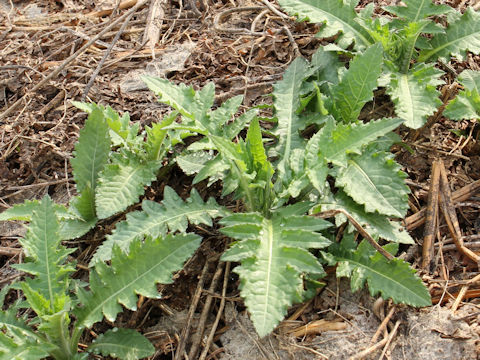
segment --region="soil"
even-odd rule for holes
[[[269,103],[272,87],[298,53],[307,58],[321,45],[333,40],[316,38],[317,25],[296,22],[271,10],[260,0],[150,1],[136,9],[128,22],[120,21],[72,61],[66,60],[103,30],[130,10],[138,1],[42,0],[38,1],[0,0],[0,212],[27,199],[40,199],[47,193],[57,202],[66,204],[75,192],[69,160],[86,116],[71,105],[72,100],[93,101],[130,114],[131,120],[144,126],[160,120],[169,108],[156,102],[155,96],[138,81],[138,75],[146,73],[193,85],[198,89],[212,81],[216,88],[216,105],[235,95],[244,94],[243,111],[253,105]],[[192,228],[206,239],[196,254],[174,278],[174,284],[161,286],[162,299],[141,301],[136,312],[124,311],[114,323],[100,322],[82,339],[82,343],[89,344],[96,335],[114,326],[136,328],[151,340],[157,351],[152,359],[171,359],[183,342],[187,355],[195,343],[200,350],[190,357],[180,353],[177,359],[199,359],[220,308],[221,293],[225,291],[225,307],[207,352],[207,359],[381,359],[476,359],[480,353],[480,290],[478,280],[465,289],[465,282],[479,274],[477,265],[460,253],[453,243],[445,221],[441,219],[435,243],[436,253],[432,270],[418,272],[430,289],[434,306],[420,310],[378,302],[365,291],[352,294],[346,281],[329,276],[326,287],[308,303],[292,306],[286,319],[271,336],[258,339],[238,292],[238,278],[219,258],[228,242],[215,228]],[[403,248],[402,255],[419,271],[424,227],[413,223],[414,214],[426,208],[433,162],[437,158],[444,162],[451,191],[457,191],[480,179],[479,125],[474,121],[451,122],[438,112],[420,132],[403,128],[399,131],[405,146],[392,149],[407,175],[407,184],[411,187],[410,212],[404,222],[418,244]],[[9,266],[20,261],[18,239],[26,233],[21,223],[0,222],[0,287],[22,275]],[[480,194],[470,193],[467,199],[455,202],[460,229],[469,248],[478,252]],[[97,245],[125,214],[121,214],[100,224],[74,244],[79,249],[71,255],[78,265],[77,278],[86,278],[88,262]],[[145,198],[158,199],[166,184],[186,198],[192,186],[192,180],[175,167],[170,174],[147,189]],[[470,53],[464,62],[452,61],[444,66],[446,85],[440,89],[446,102],[455,79],[451,72],[458,73],[465,69],[480,70],[480,58]],[[367,120],[373,113],[392,115],[392,103],[380,91],[361,115]],[[210,187],[200,184],[197,189],[203,197],[220,197],[220,184]],[[254,10],[233,12],[224,22],[220,16],[226,9],[250,7],[262,7]],[[204,287],[197,307],[191,308],[202,272]],[[440,1],[462,11],[474,1]],[[226,279],[224,288],[220,285],[209,288],[215,273]],[[209,296],[214,303],[200,316]],[[398,2],[382,0],[374,3],[379,6]],[[228,205],[239,206],[228,199],[218,200]],[[155,21],[148,23],[148,14],[154,14]],[[363,357],[359,357],[366,348],[372,350]],[[102,58],[109,48],[111,52],[102,63]],[[360,1],[360,7],[372,1]],[[92,77],[100,63],[100,72]],[[183,330],[191,328],[190,336]],[[383,341],[376,349],[371,346]],[[279,9],[274,0],[270,4]]]

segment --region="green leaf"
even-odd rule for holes
[[[93,228],[96,224],[98,220],[97,218],[93,218],[92,220],[86,221],[82,219],[69,219],[65,220],[60,223],[59,235],[62,240],[70,240],[78,238],[84,235]]]
[[[209,120],[207,113],[213,105],[215,88],[213,83],[208,83],[204,88],[197,92],[191,86],[187,86],[183,84],[177,85],[172,84],[166,79],[147,76],[141,76],[142,79],[150,89],[159,96],[159,101],[172,107],[188,119],[195,121],[195,125],[203,130],[214,131],[216,124],[212,124]]]
[[[55,347],[53,345],[46,343],[38,343],[34,342],[29,339],[25,339],[20,342],[16,342],[4,334],[0,332],[0,360],[38,360],[46,358],[49,354],[49,351]]]
[[[163,127],[170,125],[174,122],[178,114],[177,112],[174,112],[169,115],[164,117],[164,119],[159,123],[152,124],[151,128],[147,126],[145,128],[147,135],[147,139],[145,145],[145,149],[147,153],[147,158],[154,161],[161,160],[168,148],[165,144],[165,138],[167,134],[167,130],[163,129]]]
[[[30,221],[34,210],[38,210],[40,207],[40,201],[36,200],[26,200],[22,203],[16,204],[1,213],[0,214],[0,221],[10,221],[14,220],[25,221]],[[53,204],[55,211],[60,219],[72,217],[72,216],[68,214],[67,210],[64,205],[58,204]]]
[[[115,329],[117,328],[109,330],[102,334],[89,346],[88,350],[104,356],[109,356],[126,360],[134,360],[146,358],[153,355],[155,351],[155,349],[148,339],[136,331],[131,329]]]
[[[74,267],[65,265],[66,257],[76,249],[65,249],[61,244],[61,239],[59,235],[59,224],[55,212],[54,206],[50,198],[47,196],[42,199],[37,210],[34,210],[30,225],[27,234],[24,238],[19,240],[28,257],[26,263],[13,265],[18,269],[26,272],[35,276],[34,278],[27,278],[25,281],[31,288],[38,292],[53,306],[57,297],[65,292],[68,285],[67,277],[69,273],[74,271]]]
[[[227,261],[242,261],[241,265],[236,267],[234,271],[240,275],[241,283],[241,294],[250,313],[252,321],[258,333],[262,337],[270,333],[285,315],[289,306],[296,301],[301,301],[303,292],[301,273],[306,272],[313,273],[319,276],[324,275],[323,268],[314,256],[306,250],[310,248],[322,248],[329,245],[330,241],[314,231],[308,229],[322,228],[325,224],[323,220],[318,222],[309,220],[307,216],[297,216],[293,218],[284,218],[279,214],[274,214],[273,219],[267,219],[256,213],[243,213],[224,218],[219,222],[226,226],[220,230],[240,240],[236,243],[223,255],[222,260]],[[309,226],[304,229],[303,222]]]
[[[374,249],[365,239],[358,247],[356,251],[345,245],[343,240],[341,244],[334,244],[329,247],[329,251],[339,263],[337,267],[337,277],[350,277],[352,290],[357,291],[367,282],[370,294],[374,296],[379,293],[385,299],[392,298],[395,303],[403,303],[409,305],[422,307],[431,305],[431,299],[428,290],[419,278],[405,261],[398,259],[388,260]]]
[[[402,6],[385,6],[384,9],[393,14],[410,22],[417,22],[432,16],[445,14],[453,8],[445,5],[438,5],[433,3],[432,0],[405,0],[401,1],[406,5]]]
[[[129,249],[131,242],[135,239],[150,236],[154,238],[165,236],[168,231],[175,232],[186,232],[189,223],[197,225],[203,224],[208,226],[212,226],[212,219],[218,217],[227,215],[228,213],[224,208],[217,204],[213,198],[209,198],[207,202],[204,202],[196,190],[192,189],[190,196],[186,201],[182,200],[171,187],[166,186],[164,190],[164,198],[161,204],[146,200],[142,202],[142,211],[138,211],[127,214],[127,219],[117,224],[116,229],[107,238],[97,250],[92,260],[91,264],[101,261],[106,261],[111,259],[112,249],[116,245],[125,252]]]
[[[435,88],[444,82],[439,78],[444,74],[432,65],[418,64],[407,74],[393,72],[389,74],[388,81],[387,92],[391,97],[395,105],[396,115],[405,120],[405,125],[416,130],[425,124],[427,117],[433,114],[441,104],[439,97],[441,93]]]
[[[340,169],[336,181],[337,185],[344,188],[345,192],[353,198],[358,204],[364,204],[367,212],[371,212],[378,211],[379,213],[403,218],[408,210],[408,199],[409,189],[404,182],[405,174],[400,170],[400,166],[392,159],[392,154],[383,152],[377,152],[373,149],[367,149],[360,155],[353,156],[348,162],[348,167]]]
[[[389,220],[387,216],[376,213],[367,213],[363,205],[357,203],[339,188],[333,199],[333,196],[323,198],[321,202],[311,210],[313,214],[325,211],[337,209],[344,209],[375,239],[381,238],[389,241],[406,244],[414,244],[414,240],[410,236],[408,232],[397,222]],[[344,215],[340,214],[336,216],[336,223],[338,227],[347,220]]]
[[[279,0],[278,2],[281,7],[291,15],[296,15],[300,21],[307,20],[314,23],[326,23],[317,35],[321,37],[331,37],[340,32],[341,34],[338,40],[338,44],[343,48],[347,48],[355,40],[355,46],[358,50],[362,50],[372,43],[371,39],[368,33],[356,20],[358,16],[355,10],[358,1],[352,0]]]
[[[454,99],[448,103],[443,114],[451,119],[457,120],[470,119],[476,119],[480,118],[480,71],[465,70],[458,76],[458,81],[464,86],[464,90],[460,91]]]
[[[144,194],[144,187],[149,185],[156,179],[158,170],[161,165],[160,161],[153,161],[143,162],[134,155],[127,152],[125,157],[120,154],[113,159],[111,164],[106,165],[104,171],[101,173],[96,191],[96,211],[99,219],[107,218],[116,213],[123,211],[129,206],[138,201],[140,196]]]
[[[305,126],[300,119],[296,111],[300,106],[300,101],[299,94],[303,82],[309,74],[309,69],[308,64],[304,59],[299,57],[294,60],[289,66],[285,72],[282,80],[273,85],[273,93],[275,109],[275,114],[278,120],[277,127],[272,131],[274,135],[278,137],[278,143],[272,151],[271,156],[278,156],[280,160],[288,161],[291,151],[296,148],[302,148],[305,141],[300,135],[300,130]],[[281,177],[286,170],[279,169]]]
[[[383,118],[385,119],[373,120],[367,123],[335,124],[334,119],[328,119],[324,127],[308,142],[318,146],[318,154],[328,161],[340,166],[347,166],[348,154],[361,154],[363,147],[382,136],[387,134],[402,124],[402,120],[397,118]],[[312,155],[312,159],[309,162],[310,165],[315,163],[315,159]]]
[[[189,118],[193,119],[196,106],[194,98],[195,94],[193,87],[184,85],[185,84],[175,85],[171,83],[166,79],[147,76],[142,76],[141,78],[149,88],[152,91],[159,96],[159,101],[171,106],[183,115]]]
[[[0,311],[0,329],[5,329],[7,334],[18,344],[27,339],[31,342],[35,341],[40,342],[42,341],[42,337],[36,334],[32,328],[26,324],[26,322],[16,316],[15,311],[10,310],[6,311]]]
[[[103,169],[107,162],[110,149],[110,140],[108,126],[105,120],[103,113],[100,109],[96,108],[90,113],[86,121],[84,128],[80,131],[80,135],[74,151],[74,158],[70,160],[77,189],[80,193],[88,186],[95,189],[100,171]]]
[[[349,69],[345,72],[338,85],[333,88],[333,113],[336,118],[348,123],[357,120],[359,114],[365,104],[373,98],[373,90],[377,88],[377,80],[380,76],[383,59],[383,50],[381,44],[375,44],[367,49],[362,55],[357,55],[350,63]]]
[[[189,258],[199,246],[201,239],[197,234],[179,234],[156,238],[147,237],[144,241],[138,238],[131,242],[128,256],[118,247],[114,247],[110,267],[102,262],[97,263],[94,270],[90,270],[90,287],[91,291],[87,292],[82,289],[78,289],[78,297],[82,305],[75,310],[78,326],[89,327],[102,319],[104,314],[109,321],[115,321],[117,315],[122,309],[120,304],[131,310],[135,310],[138,299],[136,294],[158,299],[159,295],[156,284],[160,283],[167,284],[172,282],[171,273],[181,269],[185,260]]]
[[[480,14],[469,7],[467,8],[463,15],[456,21],[450,24],[445,30],[445,34],[436,34],[429,43],[431,49],[426,49],[421,52],[418,61],[422,62],[433,61],[440,59],[445,62],[449,62],[450,56],[455,56],[459,61],[463,61],[466,55],[467,50],[475,54],[480,53]]]
[[[210,117],[210,121],[219,129],[223,129],[226,124],[230,121],[238,110],[243,101],[243,95],[239,95],[228,99],[219,107],[213,111],[211,111],[209,115]]]

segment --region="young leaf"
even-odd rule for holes
[[[112,163],[105,166],[104,171],[100,174],[99,183],[96,190],[96,211],[99,219],[103,219],[124,210],[129,206],[138,201],[140,196],[144,193],[144,186],[148,186],[156,179],[158,170],[161,165],[160,161],[153,161],[143,162],[134,155],[130,153],[125,153],[125,156],[120,155],[113,158]]]
[[[0,331],[0,360],[38,360],[46,358],[51,350],[55,348],[54,346],[45,342],[39,343],[35,342],[28,338],[24,338],[19,341],[15,341],[6,335]]]
[[[379,293],[385,299],[392,298],[395,303],[403,303],[409,305],[421,307],[431,305],[431,299],[428,290],[424,285],[421,280],[410,267],[407,263],[399,259],[387,260],[383,255],[378,252],[365,240],[360,244],[356,250],[347,244],[347,241],[343,240],[340,244],[333,244],[329,248],[329,253],[333,255],[334,261],[330,260],[331,265],[338,261],[337,272],[337,277],[350,277],[352,290],[357,291],[367,282],[370,294],[374,296]],[[390,247],[396,244],[389,244]],[[329,259],[328,254],[325,258]]]
[[[436,61],[438,58],[445,62],[449,61],[451,55],[457,57],[459,61],[462,61],[466,55],[467,50],[475,54],[480,53],[480,14],[472,9],[471,7],[467,7],[466,11],[457,21],[450,23],[443,34],[436,34],[429,43],[431,48],[422,50],[418,59],[419,62]]]
[[[165,153],[167,149],[164,142],[167,134],[167,130],[163,129],[163,127],[170,125],[174,122],[178,114],[177,112],[172,112],[172,113],[164,117],[160,123],[155,123],[150,127],[146,126],[147,139],[144,146],[147,154],[147,159],[155,161],[161,160]]]
[[[68,283],[66,279],[69,273],[74,271],[73,267],[64,264],[66,257],[76,249],[68,249],[61,246],[61,239],[59,235],[59,225],[52,201],[47,195],[42,199],[37,210],[34,210],[29,229],[26,236],[19,240],[28,257],[29,261],[21,264],[13,265],[18,269],[26,272],[35,276],[34,278],[27,278],[25,281],[29,286],[40,294],[53,306],[59,294],[63,294],[66,290]]]
[[[275,214],[271,220],[255,213],[245,213],[232,215],[221,220],[221,224],[226,226],[220,231],[241,240],[232,246],[221,258],[225,261],[242,261],[241,265],[235,268],[241,279],[241,293],[258,334],[262,337],[271,332],[274,328],[284,317],[289,306],[296,301],[301,301],[303,290],[301,276],[302,272],[314,273],[320,276],[324,274],[323,268],[314,256],[306,250],[310,248],[324,248],[331,242],[313,230],[325,226],[325,221],[321,219],[310,220],[305,216],[300,216],[285,218],[279,214]],[[307,230],[303,227],[308,223]],[[316,226],[315,220],[320,220]]]
[[[364,204],[367,212],[373,212],[377,211],[382,214],[403,218],[408,208],[408,201],[409,188],[405,185],[404,180],[406,176],[400,169],[399,165],[392,159],[392,155],[382,152],[376,152],[375,149],[366,149],[361,155],[352,156],[346,168],[340,168],[336,182],[337,185],[344,188],[345,192],[353,198],[358,204]]]
[[[118,329],[114,328],[98,336],[89,347],[88,350],[104,356],[109,356],[126,360],[134,360],[146,358],[153,355],[155,353],[155,349],[148,339],[136,331],[131,329]]]
[[[171,83],[166,79],[159,78],[148,76],[142,76],[141,78],[149,88],[152,91],[159,96],[159,101],[168,105],[169,105],[179,112],[184,116],[193,120],[195,110],[197,106],[195,103],[195,92],[193,87],[184,85],[185,84],[175,85]]]
[[[406,230],[400,226],[399,222],[390,221],[387,217],[377,213],[367,213],[364,206],[357,203],[341,190],[338,190],[334,197],[324,198],[318,206],[313,209],[314,214],[322,211],[326,211],[334,209],[345,209],[357,222],[361,224],[370,235],[376,239],[381,238],[389,241],[406,244],[414,244],[414,241]],[[337,227],[347,220],[343,215],[337,215]]]
[[[88,221],[81,219],[66,219],[60,223],[59,235],[62,240],[70,240],[78,238],[84,235],[93,228],[96,224],[98,220],[97,218],[93,218]]]
[[[304,141],[299,132],[304,126],[297,113],[300,103],[299,93],[304,80],[310,74],[308,64],[303,58],[299,57],[294,60],[289,66],[285,72],[282,80],[273,85],[273,93],[275,108],[275,114],[278,119],[277,127],[273,130],[273,134],[278,137],[278,143],[272,151],[270,155],[277,156],[282,160],[287,161],[290,157],[290,153],[293,149],[303,147]],[[280,173],[285,172],[280,169]]]
[[[203,224],[208,226],[212,225],[212,218],[228,215],[228,213],[224,208],[217,204],[215,200],[211,198],[204,202],[196,190],[192,189],[190,196],[186,201],[182,200],[171,187],[166,186],[164,190],[164,198],[161,204],[146,200],[142,203],[142,211],[138,211],[127,214],[127,220],[119,223],[111,235],[108,235],[107,238],[97,250],[92,260],[91,264],[101,261],[111,260],[112,250],[115,245],[127,253],[132,241],[137,238],[142,238],[145,236],[150,236],[154,238],[165,236],[168,231],[174,232],[178,231],[184,233],[187,229],[188,223],[198,225]]]
[[[109,130],[102,111],[96,107],[89,115],[85,123],[84,128],[80,131],[80,135],[74,151],[74,157],[71,161],[74,177],[77,189],[81,193],[87,186],[94,190],[97,184],[97,180],[100,172],[104,167],[107,162],[110,149],[110,143]]]
[[[441,104],[439,97],[440,92],[435,88],[444,82],[440,78],[444,73],[437,69],[432,65],[418,64],[406,74],[394,72],[390,73],[388,79],[387,93],[391,96],[394,103],[397,116],[405,120],[405,125],[414,129],[419,128],[425,124],[427,117],[433,114]]]
[[[307,20],[316,23],[325,23],[318,35],[321,37],[331,37],[340,32],[341,36],[339,37],[338,44],[343,48],[347,48],[355,40],[355,46],[359,51],[372,44],[371,39],[367,31],[355,20],[358,16],[355,10],[358,1],[352,0],[325,0],[321,1],[315,0],[278,0],[279,5],[290,14],[298,16],[300,21]]]
[[[438,5],[433,3],[432,0],[404,0],[403,2],[406,6],[387,6],[383,8],[391,13],[412,23],[425,19],[432,16],[445,14],[453,9],[449,6],[443,5]]]
[[[361,154],[362,147],[397,128],[403,121],[397,118],[386,118],[377,120],[373,120],[367,123],[335,124],[334,120],[330,118],[325,125],[309,142],[307,147],[312,146],[315,141],[318,147],[317,154],[336,165],[343,166],[347,166],[347,162],[348,154]],[[314,157],[309,164],[312,165],[316,162]]]
[[[336,118],[348,123],[357,120],[359,114],[364,105],[373,98],[373,91],[377,86],[377,80],[380,76],[383,59],[383,50],[381,44],[375,44],[367,49],[362,55],[358,55],[351,61],[349,69],[344,74],[338,85],[333,88],[333,113]]]
[[[26,221],[30,221],[34,210],[38,210],[40,207],[40,201],[36,200],[26,200],[22,203],[13,205],[12,207],[0,213],[0,221],[10,221],[15,220]],[[73,218],[75,217],[68,213],[64,205],[58,204],[53,204],[58,217],[62,219],[67,218]]]
[[[82,305],[75,310],[78,326],[90,327],[96,322],[101,321],[104,315],[109,321],[115,321],[117,314],[122,310],[120,303],[128,309],[134,310],[138,301],[137,294],[154,298],[158,297],[157,283],[167,284],[172,282],[171,277],[172,272],[177,271],[182,268],[184,261],[189,258],[198,247],[201,241],[200,236],[193,234],[182,234],[156,238],[147,237],[143,242],[141,238],[135,239],[130,245],[130,249],[128,255],[116,246],[113,251],[110,267],[102,262],[97,263],[94,270],[90,270],[90,292],[79,289],[78,296]]]
[[[464,86],[464,90],[460,91],[457,95],[446,107],[444,113],[445,116],[455,120],[472,119],[476,119],[480,118],[480,71],[464,70],[458,77],[459,82]]]

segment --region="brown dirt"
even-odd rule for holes
[[[137,9],[86,95],[85,90],[94,70],[121,27],[119,23],[38,90],[30,91],[43,79],[61,66],[67,58],[103,29],[131,8],[117,9],[115,0],[101,2],[64,0],[18,1],[0,0],[0,211],[25,200],[51,195],[55,201],[66,203],[75,192],[69,160],[86,116],[71,105],[69,101],[83,99],[111,106],[119,112],[128,111],[132,121],[145,125],[158,121],[168,109],[157,103],[154,96],[134,79],[142,72],[164,76],[175,82],[183,82],[199,88],[212,80],[215,84],[218,104],[234,95],[244,94],[243,108],[270,101],[267,95],[298,51],[308,58],[324,40],[314,38],[317,26],[298,23],[269,12],[259,18],[255,31],[264,35],[239,34],[214,29],[215,15],[234,6],[263,6],[260,1],[246,0],[198,1],[210,4],[199,16],[188,1],[164,1],[164,14],[154,22],[161,29],[152,51],[144,34],[149,5]],[[294,321],[285,321],[274,334],[260,341],[255,334],[237,290],[238,279],[227,272],[226,307],[209,353],[211,359],[347,359],[367,348],[383,317],[365,291],[352,295],[345,283],[330,279],[327,287],[308,304],[293,306],[288,315],[301,311]],[[436,270],[423,276],[437,305],[421,311],[402,307],[397,308],[387,328],[391,335],[393,325],[399,322],[399,328],[385,348],[388,359],[472,359],[478,356],[480,330],[478,313],[480,294],[478,282],[470,286],[456,311],[451,310],[465,281],[478,275],[478,266],[458,253],[446,227],[442,222],[436,242],[444,248],[435,258]],[[95,325],[82,341],[88,344],[95,335],[113,326],[127,326],[145,333],[158,349],[154,359],[170,359],[181,340],[186,318],[202,269],[207,266],[204,289],[208,288],[218,265],[218,257],[225,250],[226,240],[214,229],[196,227],[197,231],[206,239],[195,255],[175,277],[175,284],[162,287],[163,300],[143,300],[135,313],[125,311],[114,324],[103,322]],[[410,200],[412,214],[426,206],[433,159],[440,158],[444,162],[452,191],[480,179],[480,146],[478,142],[479,126],[474,122],[451,122],[439,115],[434,123],[417,133],[403,128],[400,133],[407,147],[394,149],[395,155],[407,173],[412,192]],[[473,196],[456,204],[462,233],[478,251],[479,196]],[[80,265],[86,265],[95,247],[122,216],[100,225],[75,244],[80,249],[73,255]],[[151,199],[159,197],[165,185],[173,186],[183,197],[190,193],[191,179],[174,169],[165,180],[154,183],[144,197]],[[283,329],[302,326],[321,319],[344,324],[343,329],[293,338]],[[0,223],[1,249],[19,248],[18,238],[24,234],[24,228],[16,222]],[[249,29],[260,11],[235,12],[222,26],[232,29]],[[19,256],[4,252],[0,256],[0,283],[7,283],[17,275],[9,265],[19,262]],[[221,289],[220,285],[214,289],[215,301],[205,321],[207,335],[217,314]],[[470,55],[463,64],[453,61],[449,65],[459,72],[465,68],[480,70],[479,57]],[[421,258],[421,246],[404,248],[404,255],[416,268]],[[207,298],[204,292],[191,324],[194,334],[199,324],[199,314]],[[380,95],[369,111],[392,111],[381,106],[389,101]],[[220,188],[199,186],[201,196],[217,196]],[[460,9],[469,6],[469,1],[442,1]],[[411,231],[420,245],[424,234],[421,227]],[[453,75],[446,73],[444,91],[454,82]],[[384,347],[380,347],[370,358],[378,358]],[[293,34],[295,45],[289,39],[284,26]],[[77,276],[86,277],[86,271],[79,268]],[[103,15],[99,16],[99,10],[112,10]],[[392,308],[390,304],[384,304],[385,312]],[[383,4],[393,1],[374,1]]]

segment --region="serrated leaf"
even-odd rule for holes
[[[241,240],[233,245],[221,258],[225,261],[242,261],[241,265],[236,267],[234,271],[240,275],[241,283],[241,293],[258,334],[262,337],[271,332],[274,328],[284,317],[289,306],[296,301],[301,301],[303,291],[301,275],[303,271],[323,275],[323,268],[314,256],[306,250],[311,247],[320,248],[327,246],[331,242],[319,234],[312,231],[302,230],[302,222],[283,218],[280,214],[275,214],[272,219],[267,219],[256,213],[245,213],[232,215],[221,220],[220,223],[226,226],[220,230]],[[310,226],[324,226],[324,222],[315,224],[310,221]]]
[[[126,360],[134,360],[146,358],[153,355],[155,351],[155,349],[148,339],[135,330],[122,328],[120,329],[112,329],[98,336],[89,347],[88,350],[105,356],[109,356]]]
[[[307,20],[316,23],[326,23],[318,34],[321,37],[330,37],[335,35],[340,32],[341,34],[338,43],[342,48],[347,48],[354,40],[356,49],[361,50],[372,43],[371,39],[367,31],[355,20],[358,16],[355,10],[358,1],[350,0],[278,0],[279,5],[290,14],[298,17],[300,21]]]
[[[96,107],[89,115],[82,130],[80,130],[80,135],[74,151],[74,158],[70,159],[76,184],[77,189],[80,193],[88,186],[95,189],[100,171],[103,169],[107,162],[110,149],[110,143],[109,130],[102,111]]]
[[[466,55],[467,50],[475,54],[480,53],[480,14],[469,7],[467,8],[463,15],[456,21],[450,24],[445,30],[445,34],[436,34],[429,43],[431,49],[426,49],[421,52],[418,61],[422,62],[433,61],[440,59],[446,63],[448,62],[451,56],[455,56],[459,61],[463,61]]]
[[[117,315],[122,309],[120,304],[131,310],[136,309],[137,295],[154,298],[158,297],[157,283],[167,284],[172,282],[171,277],[172,273],[181,269],[185,260],[189,258],[199,246],[201,239],[197,234],[179,234],[156,238],[136,239],[131,243],[128,256],[119,247],[114,248],[110,267],[102,262],[97,263],[94,270],[90,271],[90,292],[79,289],[78,296],[82,305],[75,310],[79,326],[91,327],[94,323],[100,321],[104,316],[110,321],[115,321]]]
[[[178,165],[183,171],[186,174],[190,176],[197,174],[203,169],[208,161],[212,160],[216,156],[212,153],[207,151],[196,151],[192,152],[184,153],[176,157],[175,159]]]
[[[144,187],[149,185],[156,179],[158,170],[161,165],[160,161],[153,161],[143,162],[132,154],[126,154],[126,156],[121,155],[114,158],[111,164],[106,165],[99,178],[99,184],[96,189],[96,211],[99,219],[103,219],[122,211],[139,200],[139,197],[144,194]]]
[[[23,341],[17,342],[13,340],[4,334],[0,332],[0,360],[38,360],[46,358],[49,355],[49,351],[55,348],[53,345],[46,343],[39,343],[32,341],[29,339],[23,339]]]
[[[145,128],[147,135],[147,139],[145,145],[144,145],[148,160],[152,160],[154,161],[161,160],[167,150],[167,146],[165,144],[165,139],[167,135],[168,131],[162,128],[172,124],[176,118],[178,114],[176,111],[162,118],[164,119],[159,123],[152,124],[151,128],[147,126]]]
[[[16,204],[1,213],[0,214],[0,221],[10,221],[14,220],[25,221],[30,221],[34,210],[38,210],[40,207],[40,200],[26,200],[22,203]],[[60,204],[53,204],[54,209],[60,219],[68,218],[72,216],[69,215],[65,206]]]
[[[18,269],[26,272],[35,276],[34,278],[27,278],[25,281],[31,288],[38,292],[53,305],[58,294],[64,293],[68,284],[66,278],[70,272],[74,271],[73,267],[64,264],[66,257],[76,249],[65,249],[61,244],[61,239],[59,235],[59,225],[51,199],[47,196],[42,199],[39,205],[38,209],[34,210],[30,225],[26,237],[19,240],[28,257],[25,263],[13,265]]]
[[[171,187],[166,186],[164,190],[164,198],[161,204],[146,200],[142,202],[142,211],[138,211],[127,214],[127,220],[119,223],[111,235],[107,235],[107,238],[97,250],[92,260],[91,264],[102,261],[111,260],[112,250],[116,244],[123,251],[128,251],[131,242],[135,239],[150,236],[154,238],[165,236],[168,231],[173,232],[185,232],[189,223],[197,225],[203,224],[208,226],[212,226],[212,219],[218,217],[227,215],[228,213],[224,208],[217,204],[215,200],[211,198],[204,202],[196,190],[192,189],[190,196],[186,201],[182,200]]]
[[[389,79],[387,88],[387,92],[391,97],[395,105],[395,109],[396,115],[405,120],[405,125],[416,130],[425,124],[427,117],[433,114],[441,104],[439,97],[441,93],[435,88],[444,82],[440,78],[444,73],[437,69],[432,65],[418,64],[406,74],[393,72],[389,74]]]
[[[365,239],[358,247],[356,251],[343,247],[342,244],[334,244],[329,247],[329,251],[339,263],[337,270],[337,276],[341,277],[346,276],[351,277],[351,285],[353,292],[363,287],[365,282],[368,284],[369,292],[373,296],[379,293],[385,299],[392,298],[395,303],[403,303],[409,305],[422,307],[431,305],[431,299],[428,290],[419,278],[405,261],[398,259],[388,260],[381,254],[375,251]]]
[[[385,118],[377,120],[373,120],[367,123],[335,124],[334,120],[330,118],[322,129],[310,139],[307,147],[309,156],[307,164],[310,166],[318,162],[318,155],[332,163],[341,166],[347,166],[347,159],[349,154],[360,154],[363,147],[380,137],[390,132],[402,124],[402,120],[397,118]],[[316,149],[317,161],[314,157]]]
[[[98,220],[97,218],[93,218],[92,220],[86,221],[82,219],[69,219],[65,220],[60,223],[59,235],[62,240],[70,240],[78,238],[84,235],[93,228],[96,224]]]
[[[159,101],[171,106],[185,116],[189,118],[193,119],[196,106],[194,98],[195,98],[195,92],[192,86],[187,86],[183,84],[175,85],[169,82],[168,79],[159,78],[148,76],[142,76],[141,79],[149,88],[152,91],[159,96]]]
[[[355,57],[350,63],[349,69],[345,72],[340,81],[332,90],[333,102],[333,107],[332,112],[337,119],[348,123],[357,120],[359,114],[365,104],[373,98],[373,90],[377,88],[377,81],[380,75],[383,59],[383,50],[381,44],[375,44],[370,47],[362,54]]]
[[[415,22],[436,15],[445,14],[453,8],[445,5],[438,5],[433,3],[432,0],[403,0],[404,6],[388,6],[384,7],[387,11],[398,16],[399,17],[409,21],[407,22]]]
[[[340,190],[329,201],[324,198],[319,205],[313,209],[313,213],[335,209],[344,209],[373,237],[377,239],[380,238],[391,241],[406,244],[414,244],[414,241],[406,230],[397,222],[390,221],[387,217],[377,213],[367,213],[363,205],[358,204],[341,190]],[[339,221],[337,221],[337,226],[340,226],[347,219],[342,215],[338,215]]]
[[[372,151],[371,149],[367,149],[360,155],[353,156],[348,162],[348,167],[340,169],[335,183],[339,186],[358,203],[365,205],[366,212],[373,212],[377,211],[382,214],[403,218],[408,210],[408,200],[409,188],[405,185],[404,180],[406,176],[400,169],[399,165],[392,159],[392,155],[388,153]]]
[[[22,340],[29,339],[33,342],[34,340],[39,342],[42,340],[41,336],[37,335],[31,327],[26,324],[23,320],[17,317],[15,312],[10,310],[4,311],[0,311],[0,329],[5,329],[6,331],[12,338],[16,343],[21,343]]]
[[[234,115],[238,110],[243,101],[243,95],[239,95],[228,99],[224,102],[216,109],[209,114],[210,120],[218,129],[223,129],[227,122],[228,122],[232,119]]]
[[[275,114],[278,120],[276,128],[271,132],[278,137],[278,143],[271,151],[271,156],[278,156],[280,160],[287,161],[290,157],[290,153],[293,149],[303,147],[305,141],[300,135],[299,131],[305,126],[300,119],[297,110],[300,106],[300,100],[299,95],[302,84],[306,77],[309,76],[309,69],[308,64],[304,59],[299,57],[294,60],[289,66],[285,72],[282,80],[273,85],[273,93],[275,109]],[[286,172],[279,168],[280,176]]]
[[[459,75],[458,80],[464,87],[464,90],[460,91],[454,99],[448,103],[443,114],[451,119],[457,120],[470,119],[476,119],[480,118],[480,71],[465,70]]]

